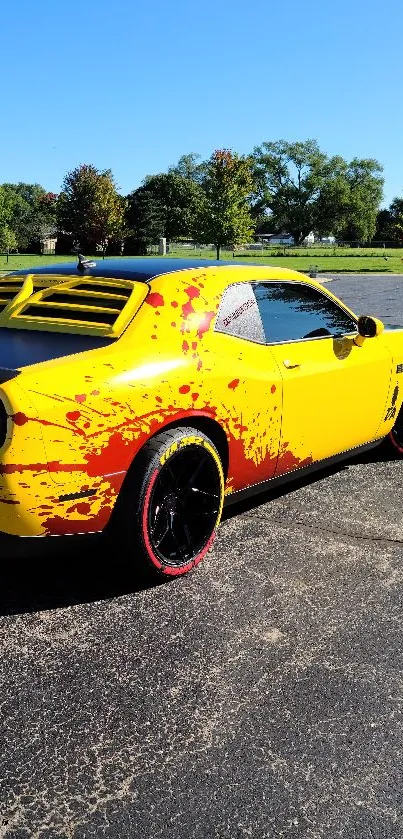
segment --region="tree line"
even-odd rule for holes
[[[366,243],[376,240],[403,246],[403,198],[396,198],[388,209],[379,210],[383,189],[382,166],[374,159],[354,159],[350,162],[339,156],[328,157],[314,140],[294,142],[280,141],[264,142],[249,155],[240,155],[228,149],[215,150],[207,161],[194,153],[186,154],[166,172],[147,176],[139,187],[126,196],[120,194],[111,170],[101,171],[91,164],[81,165],[66,174],[59,195],[48,192],[38,184],[0,184],[0,251],[37,252],[44,237],[57,236],[57,251],[62,254],[78,249],[91,255],[100,249],[103,253],[143,254],[162,236],[169,241],[188,238],[201,244],[214,244],[218,257],[222,247],[233,247],[252,240],[254,236],[285,231],[293,236],[296,245],[301,244],[311,231],[321,237],[332,235],[339,240]]]

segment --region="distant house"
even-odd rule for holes
[[[57,233],[55,228],[51,227],[42,231],[42,235],[40,239],[40,246],[42,254],[54,254],[55,252],[57,240]]]
[[[315,237],[313,232],[311,231],[304,239],[302,243],[304,245],[309,245],[314,244],[315,240]]]
[[[259,235],[259,239],[265,244],[270,245],[275,245],[279,244],[288,245],[294,245],[294,237],[290,234],[285,232],[283,233],[273,233],[263,234]]]
[[[275,233],[259,234],[259,240],[262,245],[288,245],[290,246],[295,245],[295,239],[289,232],[282,232],[280,233]],[[303,240],[302,245],[309,245],[314,244],[316,238],[312,230]]]
[[[41,241],[41,252],[44,254],[55,254],[56,245],[57,241],[57,237],[44,237]]]

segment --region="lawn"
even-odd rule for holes
[[[303,249],[286,248],[278,247],[261,251],[248,250],[236,251],[222,251],[221,259],[241,261],[246,264],[256,264],[286,267],[307,272],[313,266],[317,266],[319,275],[327,272],[380,273],[403,273],[403,249],[384,249],[336,248],[332,246],[325,248],[315,247]],[[0,272],[16,270],[23,268],[75,260],[73,255],[61,256],[49,256],[10,254],[8,262],[6,256],[0,255]],[[186,258],[215,258],[215,252],[207,249],[180,248],[171,250],[169,256]],[[101,261],[101,257],[94,257]]]

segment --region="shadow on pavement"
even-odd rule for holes
[[[165,578],[158,579],[141,577],[137,569],[119,560],[118,551],[113,554],[104,547],[99,534],[88,536],[44,538],[28,544],[26,539],[19,549],[2,555],[0,562],[0,615],[12,615],[49,609],[61,608],[81,603],[87,603],[138,592],[168,582]]]
[[[3,541],[0,557],[0,615],[13,615],[58,608],[112,598],[141,591],[171,582],[170,578],[141,577],[135,563],[131,566],[120,559],[119,542],[107,550],[100,534],[92,534],[88,536],[62,537],[50,537],[33,540]],[[252,498],[235,504],[224,511],[223,520],[235,517],[294,491],[301,487],[314,483],[347,468],[352,464],[381,462],[394,457],[379,447],[345,462],[314,473],[277,488],[273,488]]]

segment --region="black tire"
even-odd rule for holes
[[[191,427],[181,427],[161,432],[148,441],[133,463],[112,524],[112,532],[126,542],[126,551],[131,564],[140,564],[144,571],[152,571],[171,577],[186,573],[198,564],[208,551],[215,537],[222,510],[224,495],[224,473],[219,455],[212,441],[203,433]]]

